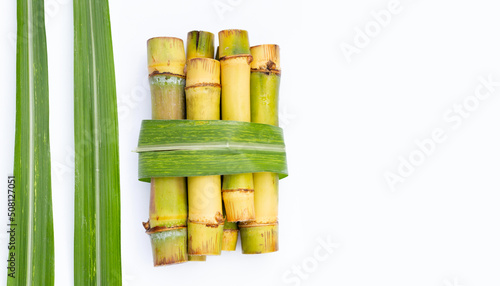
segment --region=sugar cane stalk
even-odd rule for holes
[[[242,250],[244,254],[254,254],[278,251],[278,174],[274,173],[263,172],[253,174],[255,193],[255,220],[239,224],[242,242]],[[261,45],[250,48],[253,57],[253,61],[251,65],[251,116],[252,122],[267,124],[278,126],[278,104],[280,77],[281,71],[279,57],[279,47],[276,45]]]
[[[187,206],[186,177],[162,177],[160,178],[151,178],[149,221],[143,225],[150,236],[153,250],[154,266],[187,262]],[[160,120],[175,119],[185,119],[185,78],[184,67],[186,62],[185,57],[183,41],[176,38],[160,37],[148,40],[148,66],[152,103],[152,118]]]
[[[218,61],[213,60],[214,53],[213,34],[205,31],[192,31],[188,33],[187,48],[187,70],[186,87],[187,119],[194,120],[220,120],[220,65]],[[188,253],[191,260],[202,261],[200,256],[211,255],[219,255],[221,251],[222,233],[223,229],[221,195],[221,181],[220,176],[195,176],[188,178]]]
[[[225,211],[225,207],[223,205],[224,227],[224,231],[222,245],[222,250],[225,251],[235,251],[236,249],[237,242],[238,238],[238,229],[237,222],[228,222],[227,220],[227,216]],[[217,46],[215,57],[216,60],[219,60],[219,46]]]
[[[224,30],[219,33],[219,54],[221,66],[221,75],[222,95],[221,99],[222,115],[222,120],[233,120],[250,122],[251,118],[250,111],[250,63],[252,59],[250,52],[247,32],[243,30]],[[251,173],[246,174],[226,175],[223,178],[223,184],[222,189],[227,221],[231,222],[252,220],[255,218],[254,205],[254,190],[253,177]]]
[[[223,235],[222,250],[225,251],[234,251],[236,250],[238,235],[238,227],[236,222],[229,222],[228,223],[227,218],[224,223],[224,230]],[[224,216],[225,218],[225,214],[224,212]]]

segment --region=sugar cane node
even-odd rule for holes
[[[255,191],[252,189],[238,188],[236,189],[222,190],[222,192],[230,192],[234,191],[245,192],[251,192]]]
[[[243,61],[247,60],[245,61],[249,64],[253,61],[253,57],[249,54],[244,54],[240,55],[228,55],[220,58],[220,60],[221,62],[229,60],[237,60],[241,59]]]
[[[216,87],[220,88],[221,86],[220,84],[214,83],[201,83],[197,84],[194,84],[190,86],[188,86],[184,89],[187,90],[191,88],[202,87]]]
[[[158,226],[151,228],[149,226],[149,222],[143,222],[143,225],[145,229],[147,234],[155,233],[164,231],[168,230],[172,230],[185,228],[185,226],[171,227],[162,226]]]
[[[243,223],[239,223],[238,226],[241,230],[241,228],[246,228],[254,226],[255,225],[253,225],[249,223],[245,222]],[[274,222],[270,223],[260,223],[259,226],[271,226],[278,225],[278,222]]]
[[[267,44],[265,45],[252,46],[250,49],[251,52],[254,57],[251,63],[251,72],[272,73],[280,75],[281,73],[279,46]]]

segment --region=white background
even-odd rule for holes
[[[462,1],[400,0],[398,9],[384,25],[375,24],[373,11],[387,10],[390,0],[308,1],[213,0],[183,1],[151,0],[147,1],[111,0],[110,4],[119,109],[122,222],[122,264],[124,285],[263,285],[285,285],[484,286],[500,284],[500,201],[500,135],[500,87],[496,87],[487,99],[477,100],[474,95],[482,77],[500,81],[500,6],[497,1],[487,0]],[[146,39],[155,36],[173,36],[185,39],[188,31],[198,29],[216,32],[226,28],[241,28],[249,31],[251,45],[274,43],[281,45],[282,79],[280,105],[281,125],[285,131],[290,176],[280,182],[280,251],[273,254],[246,256],[240,250],[217,257],[209,257],[206,263],[190,263],[153,269],[150,244],[141,224],[148,216],[149,185],[137,181],[137,154],[130,151],[136,147],[141,120],[151,118],[146,62]],[[56,285],[71,285],[73,280],[73,89],[73,34],[72,5],[69,0],[46,0],[50,89],[52,170],[56,269]],[[13,168],[15,112],[15,51],[16,13],[15,1],[0,1],[0,85],[1,157],[0,174],[6,190],[6,178]],[[5,282],[7,249],[5,192],[1,195],[0,214],[2,218],[0,285]],[[398,174],[401,157],[408,161],[411,156],[418,166],[391,190],[384,173]],[[424,156],[415,141],[427,141],[439,129],[445,139]],[[340,48],[349,44],[358,49],[349,62]],[[451,118],[454,106],[464,106],[470,109],[465,116]],[[356,47],[355,40],[368,27],[371,36]],[[329,253],[319,241],[334,241]],[[290,272],[300,266],[302,274]]]

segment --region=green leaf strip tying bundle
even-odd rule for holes
[[[139,180],[147,182],[153,177],[179,177],[237,174],[244,173],[271,172],[279,173],[280,179],[287,176],[286,155],[282,129],[272,125],[245,122],[212,120],[143,120],[137,151],[139,155]]]

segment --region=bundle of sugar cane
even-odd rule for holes
[[[206,255],[220,255],[222,250],[234,251],[236,247],[239,227],[241,232],[243,254],[252,254],[278,251],[278,180],[287,176],[286,157],[282,131],[278,126],[278,97],[280,77],[279,48],[275,45],[263,45],[250,48],[247,31],[241,30],[224,30],[219,33],[219,46],[214,58],[213,34],[205,31],[193,31],[188,33],[187,56],[184,55],[182,40],[174,38],[153,38],[148,41],[148,60],[152,101],[153,120],[143,120],[138,148],[139,156],[139,180],[151,182],[150,220],[144,225],[151,238],[155,266],[191,261],[205,261]]]

